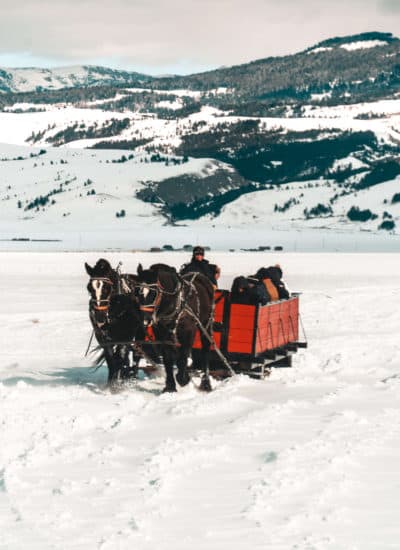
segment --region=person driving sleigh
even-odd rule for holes
[[[180,274],[184,275],[191,272],[197,272],[201,273],[210,279],[210,280],[216,289],[218,285],[217,280],[219,279],[221,271],[219,267],[215,264],[210,264],[209,261],[204,258],[205,254],[205,248],[200,246],[195,246],[193,249],[192,257],[189,263],[183,265],[180,270]]]

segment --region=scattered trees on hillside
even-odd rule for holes
[[[275,204],[274,208],[274,212],[280,212],[282,213],[286,211],[291,207],[300,203],[300,201],[296,198],[292,197],[281,206],[280,206],[277,204]]]
[[[87,126],[83,123],[75,123],[47,138],[47,141],[55,146],[59,146],[70,142],[82,139],[89,139],[111,137],[119,134],[130,126],[130,118],[116,119],[112,119],[107,121],[102,125],[98,125],[97,121],[92,126]]]
[[[394,230],[394,229],[396,225],[394,221],[392,220],[384,220],[378,227],[378,229],[382,230],[386,230],[389,231]]]
[[[395,193],[397,194],[394,194],[391,200],[391,203],[394,204],[400,202],[400,193]]]
[[[377,219],[378,216],[376,214],[372,213],[370,209],[366,209],[362,210],[358,207],[353,205],[347,213],[347,216],[350,221],[354,221],[365,222]]]
[[[331,207],[329,205],[327,206],[320,203],[310,209],[304,209],[304,214],[306,219],[332,215],[333,211]]]

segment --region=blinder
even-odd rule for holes
[[[159,305],[161,301],[162,291],[160,284],[158,282],[150,284],[144,283],[137,285],[139,302],[141,311],[149,313],[153,313]]]

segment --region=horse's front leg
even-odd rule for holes
[[[193,345],[195,334],[195,330],[192,328],[187,329],[184,327],[178,327],[177,333],[177,337],[179,344],[177,362],[178,371],[176,377],[177,382],[181,386],[187,385],[190,381],[190,377],[187,366],[188,360],[189,355]]]
[[[121,355],[123,363],[122,374],[122,379],[125,380],[135,379],[137,376],[138,366],[140,358],[138,354],[134,353],[129,346],[123,346],[121,350]],[[132,356],[132,365],[131,362],[131,354]]]
[[[203,335],[201,335],[202,348],[201,349],[201,362],[203,373],[200,386],[200,390],[208,392],[212,390],[209,373],[209,361],[210,343],[208,339]]]
[[[179,349],[177,363],[178,371],[176,377],[177,382],[181,386],[186,386],[190,382],[191,378],[189,374],[187,366],[190,349],[190,347],[185,348],[183,346]]]
[[[132,377],[136,378],[138,377],[139,365],[142,356],[141,354],[134,351],[132,351],[132,359],[133,363],[131,369],[132,373]]]
[[[113,350],[113,346],[108,346],[104,348],[105,359],[107,363],[108,369],[108,378],[107,385],[111,390],[115,388],[117,384],[120,367],[117,357]]]
[[[166,384],[164,390],[163,388],[163,393],[170,392],[176,392],[176,385],[174,375],[174,368],[176,356],[176,353],[172,346],[165,343],[162,347],[162,353],[165,371],[166,373]]]

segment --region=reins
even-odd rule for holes
[[[212,335],[208,332],[194,312],[191,310],[190,306],[186,306],[186,311],[194,318],[199,329],[207,339],[209,343],[213,345],[215,351],[230,373],[233,377],[236,374],[223,354],[220,350],[215,341]]]

